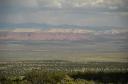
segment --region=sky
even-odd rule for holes
[[[31,26],[32,22],[34,25],[31,27],[40,27],[39,23],[40,24],[59,25],[65,25],[63,24],[70,25],[91,26],[107,26],[122,27],[126,27],[128,26],[127,21],[128,23],[128,1],[126,0],[21,0],[0,0],[0,25],[3,26],[11,27],[9,24],[13,24],[12,28],[14,26],[17,24],[21,24],[24,26],[24,25],[27,27]],[[18,26],[21,27],[19,26],[23,27],[21,25]]]

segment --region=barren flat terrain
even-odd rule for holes
[[[114,53],[111,48],[107,47],[107,45],[103,44],[100,45],[106,45],[103,47],[97,46],[94,44],[89,44],[91,45],[85,43],[70,41],[2,41],[0,44],[0,60],[61,60],[78,61],[87,62],[91,61],[102,62],[102,61],[109,62],[127,62],[127,57],[128,53],[126,52],[117,52],[117,49]]]

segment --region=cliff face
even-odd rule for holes
[[[90,36],[88,34],[82,33],[58,33],[60,32],[56,33],[42,32],[5,32],[3,33],[4,32],[0,33],[0,40],[84,40],[88,38]]]
[[[59,29],[54,28],[48,29],[17,29],[19,28],[12,30],[3,30],[5,31],[0,30],[0,40],[87,40],[100,41],[104,40],[113,41],[114,40],[119,41],[117,40],[121,41],[123,39],[127,40],[127,36],[128,32],[127,30],[122,30],[118,29],[112,30],[96,31],[91,30],[87,29],[61,29],[57,28]]]
[[[16,28],[18,29],[10,30],[0,31],[0,40],[84,40],[88,38],[89,38],[90,34],[92,34],[93,31],[84,29],[65,29],[57,28],[59,29],[54,28],[48,29],[24,29]]]

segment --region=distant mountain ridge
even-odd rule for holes
[[[12,29],[6,29],[0,30],[0,40],[85,40],[100,39],[104,40],[104,39],[108,40],[112,40],[113,38],[113,40],[117,39],[119,40],[123,39],[127,39],[127,35],[128,31],[127,29],[113,29],[103,30],[105,31],[101,30],[98,31],[89,29],[76,28],[78,29],[72,28],[50,28],[46,29],[34,28],[16,28]]]
[[[89,35],[88,34],[90,33],[94,31],[92,31],[81,29],[50,29],[46,30],[34,29],[14,29],[16,30],[6,31],[1,31],[0,34],[0,40],[78,40],[87,39]]]

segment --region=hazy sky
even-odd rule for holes
[[[128,23],[128,0],[0,0],[0,24],[2,29],[2,26],[9,26],[9,24],[20,24],[22,23],[22,26],[20,25],[21,27],[25,25],[28,24],[27,26],[27,28],[29,24],[27,23],[37,23],[35,24],[37,25],[32,25],[36,27],[40,26],[38,25],[37,24],[50,24],[59,25],[64,24],[88,26],[107,26],[122,27],[126,27],[128,26],[127,21]],[[12,25],[14,26],[16,25]]]

